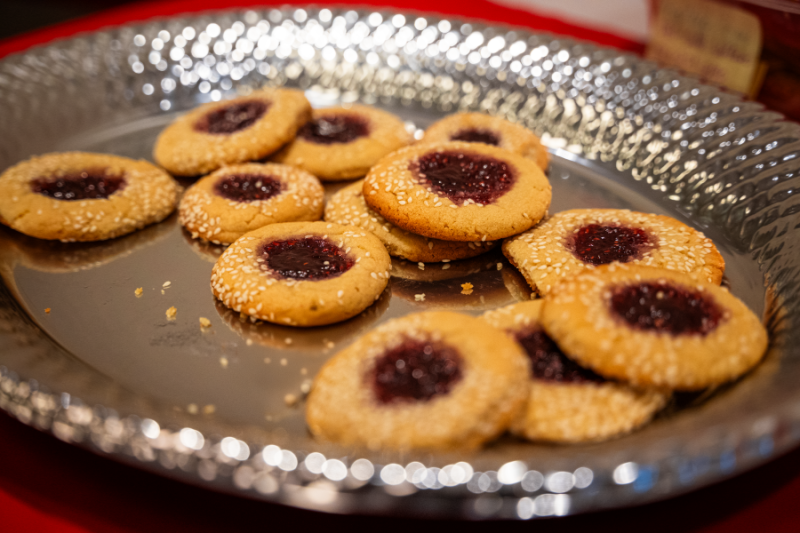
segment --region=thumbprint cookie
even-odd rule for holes
[[[523,407],[528,394],[527,361],[521,349],[511,338],[477,318],[451,312],[424,312],[389,321],[370,332],[329,360],[316,376],[307,402],[306,419],[312,434],[323,440],[375,449],[441,449],[474,448],[502,433]]]
[[[719,284],[724,272],[724,260],[712,241],[696,230],[670,217],[616,209],[577,209],[557,213],[530,230],[505,241],[502,248],[505,255],[522,273],[532,288],[541,295],[548,293],[558,280],[601,265],[616,262],[663,268],[687,273],[704,282]]]
[[[0,222],[24,234],[41,239],[68,241],[99,241],[127,234],[164,219],[173,211],[177,203],[180,187],[167,173],[150,163],[117,156],[79,152],[45,154],[17,164],[0,174]]]
[[[185,176],[197,176],[209,173],[223,166],[263,159],[294,138],[297,131],[311,116],[311,108],[302,91],[287,89],[263,89],[247,95],[224,101],[205,104],[178,118],[159,135],[154,148],[155,161],[174,175]]]
[[[288,326],[318,326],[343,321],[360,313],[378,299],[389,282],[391,259],[380,241],[373,235],[361,229],[324,222],[290,222],[269,225],[247,233],[237,240],[223,253],[212,270],[211,285],[213,294],[229,308],[261,320]]]
[[[679,390],[698,390],[733,380],[755,366],[765,354],[768,341],[767,333],[761,322],[745,304],[718,285],[699,281],[684,273],[636,265],[612,264],[602,266],[562,281],[545,297],[541,315],[541,325],[568,357],[606,377],[624,380],[642,386],[662,387]]]
[[[284,222],[320,220],[323,210],[324,189],[317,179],[305,171],[284,165],[251,163],[224,167],[199,181],[187,190],[179,206],[180,222],[192,235],[217,244],[229,244],[248,232],[269,224]]]
[[[450,115],[434,123],[425,131],[421,142],[425,143],[454,141],[477,142],[497,146],[533,160],[543,170],[547,169],[549,161],[549,155],[538,136],[523,126],[498,117],[494,117],[483,113],[469,113],[465,112]]]
[[[482,318],[490,324],[506,332],[522,346],[529,357],[531,386],[527,407],[512,424],[511,429],[513,433],[531,440],[571,443],[603,440],[627,433],[649,421],[667,402],[670,395],[656,389],[635,389],[623,383],[608,380],[566,357],[538,323],[543,301],[535,300],[516,304],[485,313]]]
[[[313,174],[323,181],[338,181],[362,177],[382,157],[410,143],[412,139],[402,120],[390,113],[368,106],[353,104],[348,106],[314,110],[311,119],[298,130],[296,138],[271,158],[275,161],[299,167]]]
[[[436,239],[456,241],[483,241],[504,238],[527,230],[539,221],[546,213],[551,201],[551,187],[540,167],[528,159],[503,149],[481,143],[449,142],[407,147],[387,156],[371,169],[364,182],[363,193],[367,205],[391,223],[407,231]]]
[[[429,263],[464,259],[477,256],[495,247],[495,241],[460,242],[428,238],[401,229],[387,221],[380,215],[368,207],[363,196],[363,181],[358,181],[337,192],[328,202],[325,207],[325,220],[331,222],[359,227],[370,231],[382,241],[390,255],[415,262]]]

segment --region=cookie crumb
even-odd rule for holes
[[[177,312],[177,311],[176,307],[172,306],[173,307],[168,308],[166,312],[166,315],[167,319],[171,320],[175,320]]]
[[[423,294],[415,294],[415,301],[425,301],[425,293],[421,293]]]
[[[468,282],[467,283],[461,284],[462,289],[461,294],[467,295],[471,295],[473,292],[473,288],[474,288],[473,284],[472,284]]]
[[[208,404],[210,405],[206,405],[203,409],[203,414],[209,415],[214,413],[215,411],[215,406],[212,404]]]
[[[220,363],[222,367],[223,368],[227,368],[229,362],[227,358],[223,357],[220,358]]]
[[[198,413],[198,407],[196,404],[192,403],[187,406],[187,409],[188,413],[194,415]]]
[[[283,366],[287,366],[288,362],[289,361],[285,358],[283,358],[280,360],[280,364]]]
[[[247,339],[246,341],[246,345],[248,346],[252,346],[253,344],[253,343],[252,339]]]
[[[335,347],[335,343],[331,341],[327,341],[326,346],[326,348],[331,349]]]
[[[49,308],[45,308],[45,310],[44,310],[46,314],[49,314],[51,312],[51,308],[47,307]]]
[[[497,270],[499,271],[503,269],[503,264],[498,262],[497,265]]]
[[[424,270],[425,268],[425,264],[423,262],[419,262],[418,264],[418,268],[421,270]]]
[[[297,396],[293,394],[286,394],[284,398],[284,400],[285,404],[289,407],[293,407],[297,404],[299,400]]]
[[[199,317],[199,322],[201,326],[201,328],[207,328],[211,327],[211,321],[208,319],[204,317]]]
[[[135,289],[134,293],[137,298],[142,296],[143,292],[143,288],[142,287],[138,287],[140,288]]]

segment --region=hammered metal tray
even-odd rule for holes
[[[507,438],[471,454],[413,454],[377,453],[318,444],[308,435],[303,418],[302,397],[321,363],[364,331],[391,318],[422,309],[447,308],[474,314],[528,297],[526,286],[499,254],[424,269],[397,261],[387,293],[362,315],[339,325],[305,331],[251,322],[216,304],[209,290],[210,269],[221,249],[192,241],[172,218],[133,235],[97,245],[46,243],[0,228],[0,406],[22,421],[76,445],[147,470],[225,492],[329,512],[474,518],[531,518],[626,506],[676,495],[751,468],[796,445],[800,439],[800,364],[797,244],[800,128],[762,107],[616,51],[553,36],[417,14],[289,8],[260,11],[216,12],[100,31],[0,60],[0,169],[47,151],[88,150],[148,159],[157,133],[179,113],[208,101],[244,94],[263,85],[302,87],[315,106],[357,101],[390,109],[416,130],[456,110],[479,110],[518,121],[540,134],[555,156],[549,173],[554,195],[552,211],[582,207],[629,208],[674,216],[708,233],[722,250],[732,291],[766,319],[773,341],[766,361],[738,383],[700,395],[679,397],[654,423],[631,435],[601,444],[570,446],[530,444]],[[460,295],[461,282],[475,285],[473,296]],[[213,327],[201,332],[198,317],[210,318]],[[175,305],[178,320],[166,321],[165,310]]]

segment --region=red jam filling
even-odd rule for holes
[[[372,372],[372,384],[375,396],[380,404],[387,404],[416,401],[421,402],[428,401],[435,397],[449,393],[453,386],[462,379],[461,358],[456,349],[441,342],[423,341],[407,338],[403,342],[378,357]]]
[[[356,262],[343,250],[329,240],[321,237],[302,237],[277,240],[263,244],[260,251],[267,267],[281,278],[286,278],[317,281],[339,276],[350,269]]]
[[[213,134],[231,134],[243,130],[252,126],[256,121],[262,117],[269,107],[268,103],[258,100],[253,100],[233,104],[210,112],[201,118],[196,122],[194,127],[196,131]]]
[[[470,128],[466,129],[463,129],[452,135],[450,139],[454,141],[474,142],[487,144],[497,146],[500,142],[499,136],[490,130],[474,128]]]
[[[565,356],[559,348],[545,332],[538,327],[531,330],[520,332],[516,335],[516,339],[524,348],[531,361],[532,378],[540,380],[563,383],[583,383],[587,382],[598,383],[607,381],[603,378],[590,370],[580,366]]]
[[[572,250],[573,254],[585,263],[596,265],[608,264],[615,261],[624,263],[641,258],[646,252],[655,246],[654,239],[643,229],[619,225],[590,224],[581,228],[569,238],[568,248]]]
[[[351,142],[359,138],[369,135],[369,125],[366,119],[356,115],[338,114],[339,115],[324,116],[310,121],[300,128],[298,135],[307,141],[318,144],[342,144]]]
[[[437,195],[446,197],[458,205],[464,205],[468,200],[480,204],[490,204],[509,191],[515,181],[515,175],[512,166],[503,161],[483,155],[450,151],[431,152],[421,156],[410,163],[409,169],[421,183],[428,186]]]
[[[93,199],[107,199],[111,195],[125,187],[126,183],[125,179],[121,176],[106,174],[104,169],[92,169],[76,173],[72,173],[57,177],[43,178],[38,178],[31,181],[30,186],[33,192],[59,200],[71,201]]]
[[[677,335],[685,334],[706,335],[715,329],[724,318],[723,310],[708,293],[671,283],[642,282],[617,286],[612,289],[609,304],[613,313],[635,329]]]
[[[219,179],[214,186],[215,193],[227,199],[239,202],[249,202],[261,200],[266,200],[278,194],[282,191],[282,184],[278,179],[271,176],[258,174],[234,174],[224,176]]]

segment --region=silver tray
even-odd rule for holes
[[[533,518],[632,505],[676,495],[752,468],[796,445],[800,437],[800,343],[798,224],[800,128],[772,112],[632,56],[550,35],[414,14],[290,8],[212,13],[99,31],[0,60],[0,169],[40,152],[80,149],[149,159],[155,136],[176,115],[200,103],[245,93],[264,84],[302,87],[316,106],[358,101],[392,110],[418,129],[455,110],[479,110],[516,120],[541,134],[555,156],[550,171],[555,211],[579,207],[622,207],[672,215],[708,233],[724,253],[731,290],[766,319],[773,341],[766,361],[738,383],[699,396],[682,395],[656,421],[634,434],[598,445],[555,446],[505,439],[470,455],[374,453],[319,444],[308,436],[300,399],[322,362],[360,333],[388,319],[424,308],[451,308],[474,314],[527,297],[525,286],[499,254],[424,270],[398,262],[388,291],[373,307],[345,324],[305,331],[248,322],[215,303],[209,289],[210,269],[220,250],[191,240],[173,218],[131,236],[100,244],[52,244],[0,229],[0,407],[22,421],[70,443],[147,470],[221,491],[320,511],[471,518]],[[477,287],[471,298],[457,293],[465,280]],[[214,326],[202,333],[198,317],[208,317]],[[177,321],[166,321],[166,308],[177,306]],[[419,291],[429,295],[423,304],[412,298]]]

